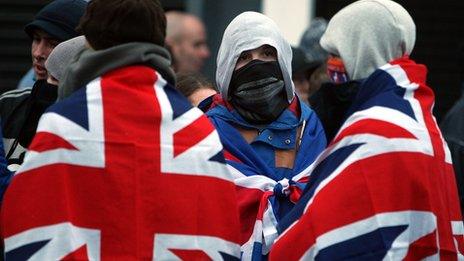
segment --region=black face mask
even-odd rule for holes
[[[31,96],[32,96],[40,101],[51,102],[55,102],[57,98],[58,88],[58,86],[53,84],[48,83],[47,80],[43,79],[45,80],[37,80],[35,83],[31,92]]]
[[[309,98],[309,103],[311,104],[311,108],[316,112],[325,130],[327,140],[329,143],[336,134],[343,123],[344,123],[347,112],[356,96],[360,86],[360,81],[349,81],[341,84],[337,84],[330,82],[324,83],[318,91],[314,95]]]
[[[289,104],[286,97],[285,85],[280,67],[277,61],[268,61],[254,60],[233,73],[231,79],[228,96],[228,100],[242,117],[248,122],[254,124],[267,124],[277,119]]]
[[[45,80],[37,80],[34,85],[31,92],[27,105],[28,106],[26,115],[25,116],[26,118],[18,136],[18,140],[21,145],[26,148],[29,146],[36,132],[38,122],[40,118],[47,108],[55,102],[57,98],[57,94],[58,86],[49,83]]]

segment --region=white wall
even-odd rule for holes
[[[263,10],[261,11],[275,21],[290,44],[294,45],[298,45],[301,35],[308,26],[310,21],[314,16],[315,0],[263,0],[262,4]]]

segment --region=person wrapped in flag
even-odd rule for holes
[[[297,200],[307,180],[305,175],[299,174],[309,166],[325,147],[326,141],[322,126],[316,114],[295,95],[294,85],[291,79],[291,67],[292,53],[290,45],[283,37],[276,24],[270,18],[255,12],[244,12],[236,17],[225,30],[217,59],[216,81],[221,93],[212,97],[209,104],[202,103],[206,113],[217,129],[224,147],[226,159],[233,173],[238,195],[242,236],[242,259],[247,260],[257,260],[268,253],[269,249],[277,235],[276,226],[281,218],[290,211]]]
[[[351,4],[340,11],[330,20],[327,30],[320,41],[323,48],[330,53],[333,59],[339,59],[343,62],[348,78],[359,82],[359,88],[345,114],[345,119],[335,137],[309,169],[309,181],[300,200],[289,214],[278,225],[279,236],[270,252],[270,260],[463,260],[464,248],[463,234],[464,230],[450,154],[432,114],[434,95],[432,89],[426,85],[427,69],[409,58],[415,44],[416,28],[413,19],[401,5],[389,0],[362,0]]]
[[[156,0],[91,0],[80,26],[89,46],[73,60],[59,85],[59,101],[48,109],[42,117],[24,162],[6,191],[1,211],[0,230],[7,260],[238,260],[240,256],[240,228],[235,185],[224,159],[223,150],[218,134],[206,116],[197,108],[193,108],[186,98],[174,89],[175,76],[170,66],[170,56],[164,46],[166,19],[160,2]]]

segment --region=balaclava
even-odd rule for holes
[[[259,13],[253,12],[244,12],[235,18],[225,30],[217,60],[216,82],[223,98],[231,103],[244,118],[250,123],[267,123],[278,116],[282,111],[292,100],[294,96],[294,86],[291,80],[291,65],[292,53],[290,45],[283,37],[275,23],[269,18]],[[264,45],[269,45],[277,49],[277,61],[269,62],[254,60],[243,67],[234,72],[235,66],[240,55],[244,51],[255,49]]]

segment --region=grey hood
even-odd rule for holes
[[[45,66],[49,74],[59,81],[63,79],[64,72],[75,55],[83,51],[86,47],[86,40],[84,36],[79,36],[63,42],[57,45],[52,51],[45,62]]]
[[[291,71],[292,51],[289,43],[284,38],[274,21],[262,14],[254,12],[244,12],[233,19],[226,29],[223,36],[217,59],[216,82],[223,99],[227,101],[228,90],[232,75],[237,61],[240,55],[243,51],[254,49],[263,45],[267,44],[274,47],[277,51],[278,60],[284,79],[287,96],[289,102],[294,98],[294,86],[291,77]]]
[[[62,100],[70,95],[78,89],[83,87],[92,80],[103,75],[108,72],[117,68],[137,64],[142,64],[153,68],[158,72],[171,84],[175,87],[175,75],[170,66],[171,61],[168,51],[164,48],[151,43],[137,42],[132,42],[119,45],[103,50],[84,49],[74,57],[66,70],[64,74],[63,80],[59,82],[58,93],[58,100]]]
[[[394,59],[411,54],[416,40],[416,28],[413,20],[407,11],[400,5],[392,1],[386,0],[361,0],[351,4],[339,11],[330,21],[327,29],[320,41],[322,47],[330,53],[340,56],[343,61],[349,76],[352,80],[356,80],[366,78],[376,69]]]

